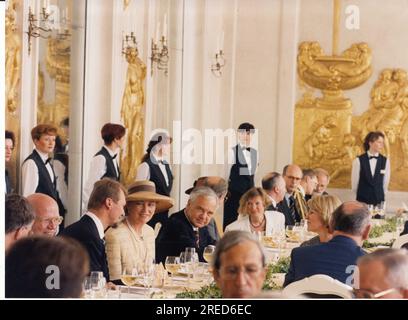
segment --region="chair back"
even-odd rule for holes
[[[397,238],[394,242],[392,246],[392,248],[397,249],[399,249],[403,247],[403,246],[408,244],[408,233]]]

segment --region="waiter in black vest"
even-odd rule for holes
[[[229,196],[224,205],[223,228],[225,231],[226,226],[238,219],[238,213],[239,201],[242,195],[251,188],[254,187],[254,177],[258,162],[258,157],[257,150],[250,147],[251,139],[255,131],[255,127],[249,123],[241,123],[238,128],[238,136],[239,142],[232,150],[231,156],[234,161],[230,171],[228,186]]]
[[[118,162],[119,154],[120,149],[123,147],[125,139],[126,129],[125,127],[119,124],[107,123],[101,128],[101,135],[104,142],[103,146],[94,156],[90,164],[88,178],[84,188],[82,201],[84,211],[87,207],[87,203],[96,181],[106,177],[120,182],[120,170]]]
[[[65,210],[56,187],[56,175],[55,175],[52,163],[52,158],[48,156],[54,151],[57,128],[51,125],[45,124],[40,124],[32,129],[31,134],[35,147],[33,151],[24,161],[22,167],[22,195],[26,197],[29,195],[36,193],[43,193],[53,198],[57,202],[60,216],[65,217]],[[59,227],[63,230],[63,224]]]
[[[168,133],[163,131],[161,131],[154,134],[150,140],[145,155],[143,156],[141,164],[137,168],[136,180],[149,180],[155,183],[156,187],[156,192],[161,195],[167,196],[169,197],[171,192],[174,178],[169,163],[166,159],[170,154],[170,146],[172,142],[172,139]],[[148,223],[153,229],[158,222],[163,225],[169,218],[169,211],[163,211],[165,212],[156,213]]]
[[[364,148],[366,152],[355,159],[352,166],[352,189],[356,194],[356,199],[359,201],[376,206],[385,200],[385,194],[387,191],[390,178],[390,164],[387,158],[380,154],[380,153],[384,146],[384,141],[385,137],[383,132],[369,132],[364,141]]]

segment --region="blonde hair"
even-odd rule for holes
[[[340,200],[337,196],[331,195],[317,195],[310,199],[307,203],[307,204],[309,211],[313,210],[314,211],[318,214],[319,214],[323,221],[326,226],[329,226],[330,219],[333,212],[341,205],[341,201]]]
[[[247,203],[249,199],[259,196],[262,198],[263,206],[264,204],[265,209],[271,204],[271,200],[263,189],[258,187],[254,187],[250,189],[240,198],[238,211],[239,215],[244,216],[248,214],[246,208]]]

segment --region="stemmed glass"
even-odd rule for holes
[[[165,266],[166,270],[170,273],[170,278],[171,286],[173,286],[173,274],[177,273],[179,270],[181,266],[180,263],[180,258],[175,256],[167,256],[165,262]]]
[[[190,272],[192,276],[195,268],[195,264],[198,263],[198,256],[195,251],[195,248],[192,248],[190,247],[185,249],[185,257],[184,262],[188,276],[188,282],[190,282]]]
[[[128,290],[128,295],[130,292],[130,286],[134,286],[137,282],[137,278],[138,274],[137,268],[129,267],[124,267],[123,270],[121,277],[121,281],[127,286]]]
[[[213,256],[215,250],[215,246],[213,245],[207,245],[209,246],[205,247],[203,254],[204,259],[211,265],[212,264]]]

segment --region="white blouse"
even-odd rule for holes
[[[265,211],[266,225],[265,236],[269,236],[276,232],[281,232],[285,230],[285,219],[284,215],[280,212],[276,211]],[[251,227],[249,219],[249,215],[245,215],[247,216],[243,216],[234,222],[230,224],[226,227],[225,232],[236,230],[246,231],[251,232]]]

